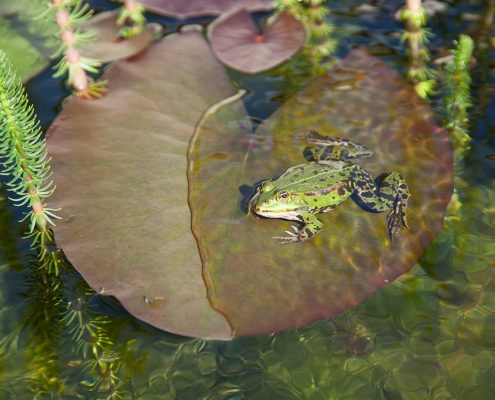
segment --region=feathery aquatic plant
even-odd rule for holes
[[[406,30],[402,37],[402,41],[407,41],[408,45],[409,66],[407,75],[409,80],[414,84],[417,94],[422,98],[428,98],[433,92],[435,84],[435,71],[428,66],[430,59],[430,55],[427,46],[429,40],[430,32],[425,26],[427,22],[427,16],[426,12],[422,6],[421,0],[407,0],[406,5],[402,11],[401,17],[406,24]]]
[[[89,77],[87,73],[97,73],[100,62],[93,59],[81,56],[78,49],[81,45],[85,45],[91,42],[95,37],[94,32],[90,31],[83,32],[79,27],[83,22],[89,21],[93,13],[89,6],[81,0],[52,0],[49,4],[49,11],[54,17],[58,25],[61,44],[54,57],[63,56],[55,67],[54,77],[60,77],[67,73],[69,85],[74,89],[74,94],[84,98],[97,98],[106,92],[105,85],[106,81],[94,81]]]
[[[135,0],[125,0],[124,3],[119,12],[117,23],[120,27],[120,36],[124,38],[132,37],[137,35],[143,31],[146,20],[144,13],[144,7],[140,3]]]
[[[287,11],[288,13],[301,20],[306,29],[307,37],[304,51],[315,66],[319,66],[322,61],[330,56],[336,50],[336,41],[331,37],[334,30],[333,25],[326,19],[330,12],[329,8],[325,5],[323,0],[278,0],[278,11]]]
[[[11,177],[6,186],[7,190],[12,193],[11,199],[16,206],[29,207],[30,211],[26,213],[25,218],[30,220],[28,235],[33,241],[33,248],[38,249],[39,257],[48,272],[58,274],[58,256],[56,251],[52,250],[53,238],[50,226],[54,224],[53,219],[58,218],[55,213],[57,210],[46,207],[46,200],[50,197],[54,189],[50,177],[49,161],[41,129],[33,108],[28,100],[23,86],[19,78],[15,75],[10,62],[4,53],[0,50],[0,164],[1,168],[0,173]]]
[[[467,35],[460,35],[459,39],[453,52],[453,58],[448,62],[444,68],[443,87],[445,93],[442,104],[443,125],[450,130],[455,152],[457,158],[461,157],[470,147],[471,138],[468,132],[469,128],[469,122],[468,109],[471,105],[470,91],[471,77],[469,71],[470,60],[473,52],[474,44],[473,40]]]
[[[118,354],[112,348],[114,344],[109,337],[106,326],[110,321],[107,316],[98,314],[91,305],[91,300],[96,293],[87,286],[85,282],[81,281],[70,291],[74,297],[68,304],[63,320],[67,327],[78,352],[83,355],[82,372],[92,378],[81,382],[87,388],[98,394],[98,398],[113,399],[122,399],[122,395],[120,378],[117,373],[121,364]]]

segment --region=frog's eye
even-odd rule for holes
[[[277,200],[281,202],[287,202],[289,199],[289,193],[286,191],[282,191],[277,194]]]

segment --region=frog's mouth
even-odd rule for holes
[[[284,210],[279,209],[277,210],[262,210],[258,208],[253,208],[252,211],[255,217],[259,219],[262,218],[266,218],[281,219],[299,221],[302,219],[300,217],[301,213],[306,211],[305,207],[301,207],[296,209]]]
[[[254,210],[254,206],[256,203],[261,193],[261,185],[259,185],[256,189],[255,191],[248,201],[247,210],[248,215],[251,214],[258,218],[256,211]]]

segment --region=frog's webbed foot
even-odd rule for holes
[[[393,205],[391,212],[387,215],[388,229],[389,235],[391,240],[393,240],[394,236],[401,230],[406,228],[409,229],[407,222],[406,215],[406,207],[407,207],[406,203],[398,199],[397,198]]]
[[[285,233],[289,236],[281,236],[273,237],[273,239],[279,240],[282,244],[299,242],[304,240],[306,240],[301,238],[299,234],[299,230],[296,226],[292,226],[293,231],[285,231]]]

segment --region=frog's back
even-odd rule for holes
[[[324,163],[310,163],[298,165],[290,168],[275,181],[279,190],[286,190],[294,192],[302,192],[327,187],[334,184],[342,182],[347,180],[349,175],[347,169],[354,165],[344,161],[329,161]]]

